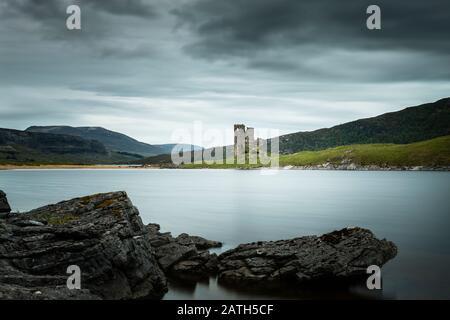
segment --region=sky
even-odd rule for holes
[[[309,131],[433,101],[450,96],[450,1],[446,0],[345,0],[108,0],[0,0],[0,127],[22,130],[32,125],[99,126],[126,134],[148,143],[193,142],[187,139],[172,140],[175,131],[190,130],[201,122],[202,129],[224,131],[226,142],[231,144],[233,123],[243,123],[252,127],[277,129],[281,134],[302,131]],[[75,3],[81,7],[81,30],[66,30],[66,7]],[[381,9],[381,30],[367,30],[367,6],[377,4]]]

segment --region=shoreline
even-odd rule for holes
[[[450,166],[438,166],[434,167],[422,166],[389,166],[383,167],[376,165],[363,165],[365,166],[357,165],[339,165],[335,166],[335,165],[326,164],[324,165],[298,166],[286,166],[281,169],[286,170],[319,170],[342,171],[425,171],[450,172]]]
[[[128,165],[0,165],[0,170],[47,170],[70,169],[99,169],[103,170],[108,169],[158,169],[158,167],[147,167]]]
[[[274,168],[268,167],[246,168],[223,168],[201,167],[194,168],[172,167],[140,165],[0,165],[0,170],[50,170],[78,170],[82,169],[89,170],[109,170],[124,169],[147,170],[166,169],[171,170],[175,169],[188,170],[199,170],[203,169],[212,170],[281,170],[304,170],[313,171],[317,170],[324,171],[422,171],[445,172],[450,172],[450,166],[429,167],[425,166],[392,166],[382,167],[374,165],[360,166],[340,166],[320,165],[298,166],[293,166],[291,165]]]

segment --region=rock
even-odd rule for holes
[[[6,216],[10,213],[11,209],[7,200],[6,195],[1,189],[0,192],[0,217],[2,217]]]
[[[175,238],[169,233],[163,233],[159,232],[160,226],[156,224],[150,224],[146,226],[150,236],[150,241],[155,251],[155,255],[161,268],[169,275],[180,278],[202,278],[207,277],[218,270],[218,258],[216,254],[210,254],[207,249],[223,246],[221,242],[209,240],[198,236],[193,236],[183,233]]]
[[[116,299],[161,298],[167,290],[166,279],[154,256],[149,232],[142,222],[138,211],[132,204],[125,192],[113,192],[74,199],[36,209],[24,214],[15,214],[0,220],[0,297],[14,299]],[[70,265],[78,265],[81,271],[81,290],[69,290],[66,285],[69,274],[65,273]]]
[[[376,239],[370,230],[359,228],[348,228],[336,231],[320,236],[308,236],[285,240],[260,242],[240,245],[236,248],[219,255],[219,281],[226,284],[241,285],[246,285],[250,283],[264,285],[286,283],[296,284],[324,280],[348,280],[360,276],[366,276],[366,270],[368,266],[373,265],[381,266],[396,255],[398,249],[391,241]]]
[[[208,240],[199,236],[191,236],[185,233],[182,233],[174,240],[178,243],[184,245],[193,245],[199,250],[204,250],[212,248],[217,248],[222,246],[222,242],[216,241]]]
[[[167,290],[166,275],[197,280],[218,273],[219,282],[244,287],[250,284],[260,284],[265,288],[270,288],[272,284],[305,284],[317,281],[348,280],[366,275],[367,266],[374,264],[381,266],[396,255],[398,248],[391,242],[375,238],[371,231],[360,228],[348,228],[318,236],[309,236],[277,241],[262,241],[241,245],[218,256],[207,249],[222,246],[222,243],[183,233],[174,238],[169,232],[160,232],[160,226],[156,224],[143,225],[138,212],[124,192],[114,192],[73,199],[36,209],[24,214],[9,214],[0,220],[0,299],[116,299],[161,298]],[[78,265],[81,271],[81,290],[69,290],[66,285],[68,279],[67,266]],[[2,200],[7,198],[1,192]]]
[[[349,170],[357,170],[358,168],[356,164],[354,163],[350,163],[347,167],[346,169]]]
[[[18,220],[14,223],[18,226],[24,227],[31,226],[42,226],[47,225],[45,224],[47,223],[38,221],[32,220]]]
[[[217,272],[218,268],[218,256],[214,253],[212,254],[206,251],[204,251],[192,257],[191,259],[183,260],[175,264],[172,268],[172,273],[177,274],[183,276],[188,276],[192,277],[199,276],[208,276]]]
[[[151,223],[146,226],[151,236],[156,235],[157,235],[160,229],[160,225],[159,224]]]
[[[0,300],[100,300],[101,298],[93,293],[86,289],[74,290],[70,290],[65,286],[57,286],[49,288],[43,288],[40,290],[36,290],[32,288],[22,287],[23,286],[4,284],[0,284]]]
[[[156,249],[156,256],[160,265],[163,270],[167,270],[175,263],[180,261],[185,260],[198,254],[197,249],[192,245],[187,246],[178,244],[175,242],[170,243],[161,246]]]

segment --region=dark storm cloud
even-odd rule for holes
[[[450,0],[422,0],[402,1],[380,0],[375,3],[381,7],[382,17],[382,30],[371,31],[366,28],[366,8],[374,2],[369,0],[348,0],[344,1],[326,0],[322,1],[308,0],[229,0],[225,1],[197,0],[173,10],[181,26],[187,25],[196,36],[192,42],[186,45],[185,50],[193,56],[213,60],[234,57],[250,59],[247,64],[251,67],[284,70],[308,71],[309,67],[306,62],[301,60],[333,50],[356,50],[372,52],[382,51],[403,52],[410,54],[431,54],[436,63],[429,62],[423,78],[449,78],[450,72],[442,70],[442,62],[450,63]],[[296,57],[289,59],[293,54],[283,54],[283,50],[295,50]],[[417,76],[414,72],[410,72],[413,78]],[[407,73],[403,73],[402,77],[407,79]],[[393,77],[388,71],[387,76]],[[268,59],[267,53],[271,53]]]
[[[75,0],[71,1],[63,0],[3,0],[2,8],[6,14],[26,15],[39,20],[56,19],[60,19],[61,15],[65,13],[67,6],[74,4],[89,8],[93,8],[97,10],[110,13],[116,15],[127,15],[145,17],[150,17],[155,15],[156,13],[155,9],[147,2],[140,0]]]
[[[201,121],[212,129],[229,130],[233,123],[243,123],[260,128],[278,128],[284,133],[315,129],[395,110],[448,96],[450,82],[448,1],[377,1],[382,10],[382,31],[368,31],[365,26],[367,0],[127,0],[0,0],[0,126],[23,129],[31,125],[51,125],[58,124],[103,126],[152,143],[169,143],[173,130]],[[69,31],[66,27],[66,7],[72,3],[81,6],[82,31]]]
[[[139,29],[140,25],[158,17],[157,6],[155,1],[135,0],[3,0],[0,4],[0,18],[19,29],[27,27],[34,30],[41,39],[55,41],[65,45],[67,50],[75,49],[80,52],[80,47],[84,47],[81,53],[86,53],[99,58],[110,58],[132,59],[150,56],[155,52],[148,44],[137,37],[135,42],[128,41],[134,34],[129,29],[134,28]],[[65,22],[68,15],[66,11],[67,7],[73,4],[79,5],[81,9],[82,30],[73,32],[66,29]]]
[[[116,15],[128,15],[146,17],[151,17],[156,15],[156,9],[147,2],[140,0],[107,0],[109,1],[101,0],[79,0],[82,4],[85,2],[88,4],[92,4],[94,7]]]
[[[369,0],[349,0],[345,1],[325,0],[320,1],[312,0],[231,0],[225,1],[197,0],[172,11],[183,23],[187,23],[200,37],[199,41],[191,46],[192,51],[198,49],[198,55],[202,52],[206,55],[215,54],[246,54],[250,50],[267,48],[271,46],[302,45],[316,44],[340,47],[357,46],[375,48],[402,48],[447,53],[450,46],[450,21],[449,17],[450,5],[449,0],[418,0],[402,1],[380,0],[375,3],[381,7],[383,27],[381,31],[369,31],[366,27],[366,8],[375,1]]]

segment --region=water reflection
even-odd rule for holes
[[[314,234],[321,234],[349,226],[359,226],[372,230],[377,237],[393,241],[399,248],[398,256],[383,266],[383,298],[416,299],[450,299],[450,238],[448,231],[450,227],[450,173],[432,172],[350,172],[328,171],[300,171],[284,170],[273,176],[263,176],[257,171],[213,170],[126,170],[117,169],[108,171],[96,170],[70,170],[0,171],[1,187],[7,194],[14,211],[25,211],[44,205],[79,196],[116,190],[125,190],[139,210],[144,223],[159,223],[163,231],[170,231],[175,236],[184,232],[223,242],[224,246],[219,252],[251,241],[285,239]],[[286,298],[286,292],[248,293],[220,286],[215,278],[211,278],[208,283],[203,282],[177,287],[177,283],[171,282],[171,289],[164,299],[235,299]],[[378,292],[370,292],[363,286],[337,292],[323,293],[328,296],[357,298],[377,296]],[[315,297],[315,291],[298,296]]]
[[[294,286],[287,284],[281,284],[269,287],[248,285],[237,287],[221,283],[215,275],[207,278],[197,279],[190,279],[174,277],[169,277],[169,291],[163,299],[223,299],[224,296],[231,299],[283,299],[324,300],[333,299],[337,300],[378,299],[395,299],[395,296],[388,294],[383,294],[383,290],[368,290],[365,285],[365,278],[355,279],[351,284],[343,283],[317,283],[299,286]]]

